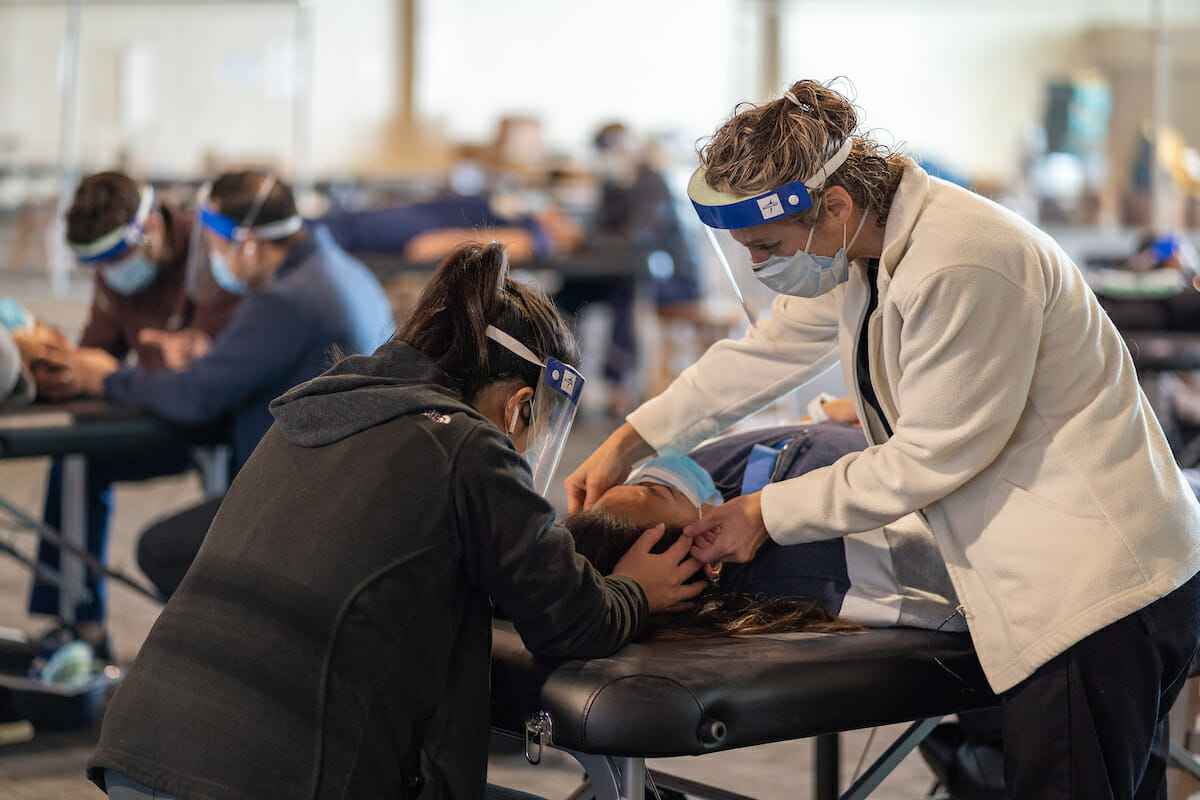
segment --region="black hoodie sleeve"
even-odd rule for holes
[[[452,497],[454,519],[463,543],[464,563],[469,579],[491,597],[499,613],[512,620],[528,648],[536,654],[587,658],[607,655],[622,646],[644,626],[648,611],[643,591],[632,579],[601,575],[575,550],[570,532],[554,523],[554,508],[533,491],[530,470],[505,437],[493,426],[480,424],[455,457]]]

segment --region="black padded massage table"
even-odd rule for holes
[[[583,661],[538,659],[528,652],[509,622],[496,622],[493,633],[492,726],[500,732],[525,737],[527,758],[540,758],[541,746],[550,745],[572,754],[585,768],[598,800],[644,797],[645,758],[692,755],[904,722],[912,723],[841,797],[845,800],[866,797],[946,714],[998,705],[999,699],[989,690],[967,635],[911,629],[874,629],[858,633],[769,635],[634,643],[608,658]],[[676,787],[695,797],[732,798],[740,795],[656,774],[655,784]]]

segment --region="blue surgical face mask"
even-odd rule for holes
[[[157,273],[157,265],[139,254],[113,265],[101,267],[100,272],[101,278],[109,288],[121,295],[132,295],[147,287],[154,279]]]
[[[803,297],[815,297],[828,292],[849,279],[849,261],[846,250],[856,241],[867,218],[865,209],[857,229],[848,245],[845,240],[845,226],[842,247],[833,257],[810,255],[808,251],[816,228],[811,229],[804,249],[790,256],[773,256],[760,263],[750,265],[756,278],[770,289],[781,294]]]
[[[685,495],[698,509],[702,504],[719,505],[723,504],[723,498],[709,474],[692,459],[681,455],[669,455],[652,458],[631,473],[625,484],[654,483],[666,485]]]
[[[234,274],[223,256],[214,250],[209,253],[211,272],[214,279],[221,288],[228,292],[235,294],[243,294],[247,288],[246,284]]]

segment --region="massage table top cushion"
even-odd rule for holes
[[[521,734],[526,720],[544,710],[552,720],[552,744],[581,752],[619,756],[661,757],[691,755],[944,715],[999,704],[998,698],[989,690],[967,635],[897,628],[848,633],[800,633],[631,643],[610,657],[580,661],[534,658],[509,622],[497,621],[493,631],[492,725]]]

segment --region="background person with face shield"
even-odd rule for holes
[[[643,405],[567,481],[571,508],[586,507],[643,455],[683,452],[840,362],[869,446],[830,465],[727,502],[688,529],[700,560],[748,560],[769,537],[780,544],[816,541],[881,527],[915,511],[924,516],[946,564],[984,672],[1004,701],[1006,776],[1011,797],[1157,797],[1165,769],[1166,715],[1185,679],[1200,639],[1200,506],[1182,477],[1142,391],[1122,339],[1063,250],[1043,232],[992,202],[928,175],[916,164],[856,132],[857,114],[847,99],[819,83],[801,80],[775,101],[741,110],[719,128],[704,149],[690,196],[706,224],[727,230],[749,255],[737,263],[784,292],[742,340],[719,342],[658,397]]]
[[[508,278],[504,247],[465,245],[440,265],[395,337],[370,356],[352,356],[271,403],[275,424],[234,481],[191,570],[167,605],[107,710],[89,775],[102,787],[114,774],[180,798],[211,796],[214,785],[229,797],[441,797],[471,800],[485,796],[491,609],[512,619],[532,653],[586,658],[609,654],[641,630],[649,614],[691,597],[702,587],[681,583],[699,568],[683,541],[660,556],[648,552],[662,529],[650,530],[606,578],[575,554],[568,531],[554,524],[555,509],[534,489],[535,477],[556,461],[578,399],[575,340],[554,307],[534,289]]]
[[[238,304],[239,296],[221,290],[213,281],[188,273],[192,219],[170,204],[162,202],[149,184],[140,185],[120,172],[102,172],[82,179],[67,215],[66,237],[81,267],[95,271],[93,302],[76,350],[59,346],[52,355],[55,361],[67,364],[67,370],[41,370],[41,396],[60,398],[78,394],[82,389],[71,382],[71,360],[103,360],[104,353],[120,361],[130,358],[145,369],[185,366],[192,341],[211,341],[227,324]]]
[[[66,214],[66,237],[81,267],[95,274],[92,304],[77,345],[56,329],[40,324],[18,334],[24,360],[36,379],[38,398],[51,401],[68,399],[84,392],[79,376],[95,368],[118,363],[135,364],[143,371],[182,367],[195,357],[196,347],[203,347],[223,330],[236,309],[240,298],[217,287],[210,279],[190,281],[188,269],[192,221],[188,215],[160,200],[151,186],[139,183],[119,172],[101,172],[82,179]],[[153,458],[93,457],[88,459],[86,545],[92,554],[103,559],[112,505],[111,485],[118,481],[133,481],[182,472],[192,466],[190,452],[163,452]],[[74,609],[75,628],[52,631],[53,637],[79,636],[97,649],[102,659],[111,657],[104,629],[105,599],[103,582],[89,570],[87,581],[94,599]],[[60,459],[53,460],[42,519],[57,530],[61,524],[62,467]],[[57,587],[36,581],[31,596],[30,613],[59,616],[60,611]],[[59,567],[59,549],[45,541],[39,546],[39,562],[52,569]]]
[[[232,430],[234,467],[241,467],[271,423],[268,403],[289,388],[320,373],[328,365],[333,347],[348,353],[372,352],[394,329],[390,306],[375,277],[359,262],[346,255],[320,229],[310,232],[301,224],[290,188],[259,170],[226,173],[215,180],[199,208],[205,246],[214,257],[213,275],[227,290],[244,292],[236,313],[205,353],[183,368],[167,370],[120,364],[115,358],[68,366],[72,381],[87,393],[146,410],[175,423],[194,425],[230,420]],[[184,571],[220,501],[214,500],[158,524],[150,541],[139,545],[139,561],[157,586],[160,571]],[[222,261],[228,265],[224,272],[217,265]]]

